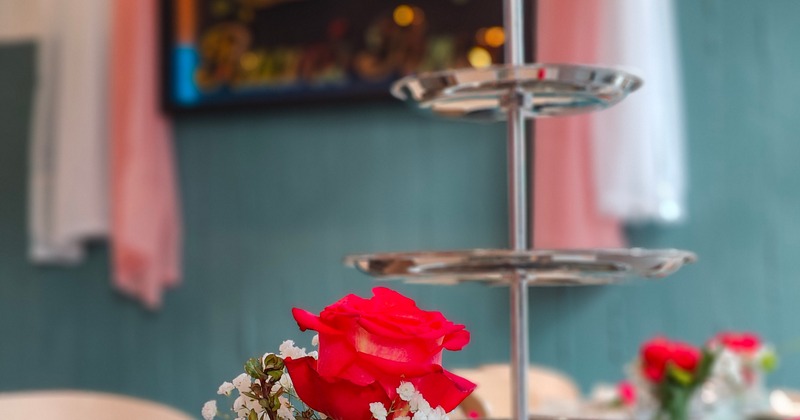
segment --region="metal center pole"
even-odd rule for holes
[[[528,238],[529,204],[527,198],[528,157],[526,147],[526,121],[519,107],[519,99],[514,91],[508,101],[508,128],[507,135],[509,199],[509,221],[510,239],[512,250],[527,250]],[[528,368],[529,364],[528,339],[528,279],[523,273],[515,275],[510,286],[511,371],[512,419],[517,420],[528,420]],[[504,0],[504,25],[506,33],[505,55],[507,64],[515,66],[525,64],[523,0]]]

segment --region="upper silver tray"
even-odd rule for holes
[[[573,114],[607,108],[619,102],[642,85],[642,79],[621,70],[564,64],[529,64],[521,66],[495,66],[478,69],[471,68],[428,73],[405,77],[392,85],[391,92],[395,97],[413,103],[421,109],[439,116],[488,121],[506,120],[508,107],[516,103],[527,117],[552,116]]]
[[[615,283],[634,277],[661,278],[673,273],[685,264],[696,261],[696,255],[690,252],[672,249],[662,250],[627,249],[555,250],[534,250],[522,251],[478,249],[474,250],[419,252],[351,255],[345,258],[345,264],[352,266],[365,273],[379,279],[404,279],[410,282],[438,284],[455,284],[465,282],[481,282],[497,284],[507,284],[520,274],[525,276],[531,286],[593,285]]]

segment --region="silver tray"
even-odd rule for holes
[[[408,282],[438,284],[455,284],[467,282],[481,282],[501,285],[509,283],[520,274],[526,278],[531,286],[594,285],[615,283],[634,277],[661,278],[673,273],[685,264],[696,261],[696,256],[692,252],[671,249],[661,250],[634,249],[543,250],[531,250],[523,251],[482,249],[451,251],[382,253],[353,255],[344,258],[346,264],[378,279],[404,279]]]
[[[621,70],[566,64],[528,64],[521,66],[495,66],[478,69],[471,68],[427,73],[406,77],[393,84],[391,91],[394,96],[411,103],[423,110],[439,116],[477,120],[494,121],[505,120],[509,106],[517,105],[526,117],[552,116],[573,114],[606,108],[615,104],[640,87],[643,83],[640,78]]]

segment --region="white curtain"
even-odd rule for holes
[[[628,222],[675,222],[685,217],[686,209],[685,199],[686,181],[684,155],[684,119],[682,113],[680,66],[673,0],[591,0],[600,2],[602,14],[600,22],[598,63],[627,67],[645,79],[644,86],[620,104],[608,110],[593,115],[595,174],[599,205],[602,212]]]
[[[43,263],[77,263],[82,259],[86,241],[107,236],[109,231],[108,190],[108,136],[106,127],[108,103],[107,93],[109,13],[108,0],[24,0],[38,5],[39,21],[34,106],[30,155],[29,216],[30,255],[33,261]]]

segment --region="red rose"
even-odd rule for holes
[[[745,333],[723,332],[716,336],[715,340],[720,343],[733,352],[743,354],[753,354],[758,351],[762,344],[758,335],[751,333],[743,332]]]
[[[694,372],[698,365],[701,358],[701,354],[700,350],[690,345],[678,342],[673,342],[672,361],[676,366],[687,372]]]
[[[697,348],[685,343],[674,341],[670,341],[662,337],[658,337],[647,342],[641,348],[642,370],[646,378],[655,383],[661,382],[665,377],[670,364],[692,374],[699,364],[701,357],[701,353]]]
[[[642,346],[641,353],[643,374],[650,380],[654,382],[659,382],[664,378],[667,364],[671,355],[671,350],[670,343],[665,339],[661,338],[657,338],[646,343]]]
[[[636,388],[629,381],[623,381],[618,384],[617,389],[620,399],[620,403],[624,406],[629,407],[635,405],[636,401]]]
[[[302,400],[317,398],[310,395],[320,383],[349,383],[355,386],[370,387],[379,384],[389,401],[396,399],[396,389],[401,380],[412,382],[432,407],[441,406],[447,411],[454,409],[476,387],[473,383],[444,371],[441,366],[442,350],[460,350],[469,342],[469,335],[464,326],[455,324],[445,318],[440,312],[419,310],[414,301],[386,288],[373,288],[374,297],[370,299],[349,295],[324,309],[319,316],[297,308],[293,309],[293,314],[301,330],[311,329],[319,332],[319,359],[315,366],[305,368],[313,371],[313,375],[298,375],[299,363],[288,361],[287,366]],[[350,405],[368,406],[371,401],[351,400]],[[336,418],[333,414],[307,400],[311,407]],[[346,420],[363,418],[345,416]],[[326,394],[325,399],[334,398]]]

